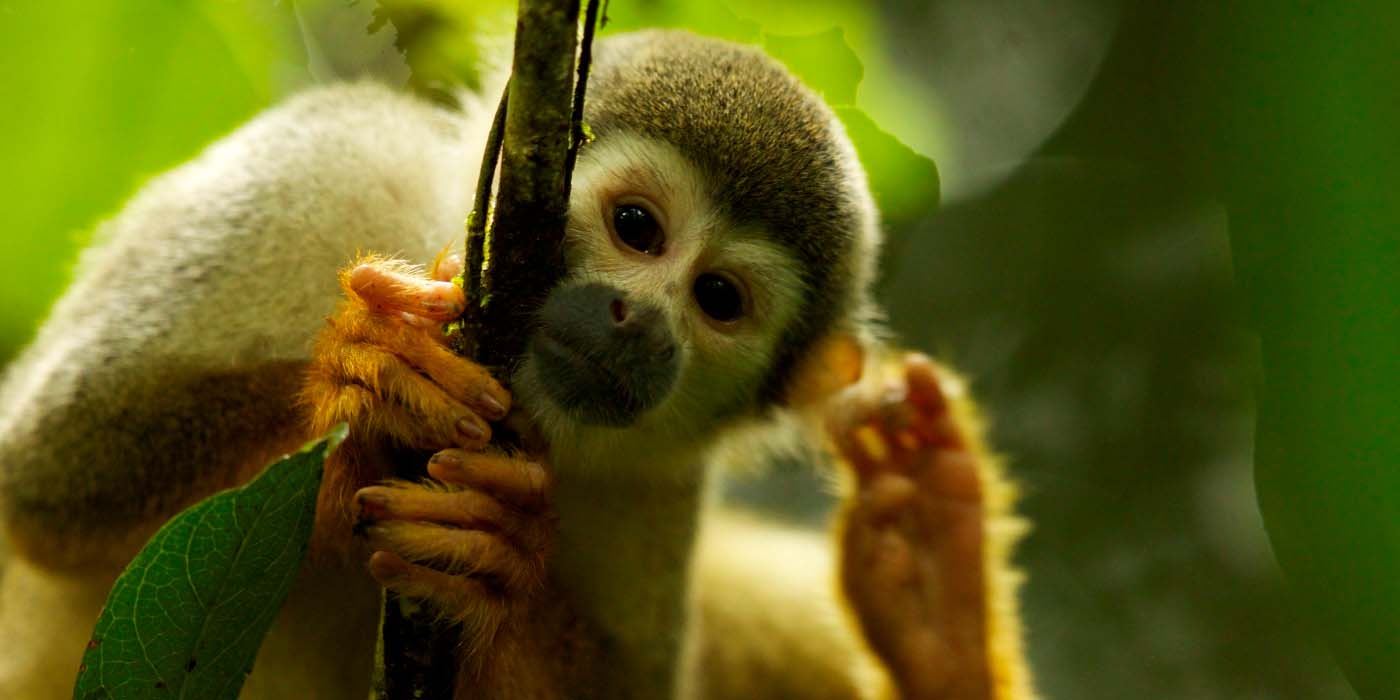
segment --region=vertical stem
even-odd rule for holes
[[[577,63],[579,0],[520,0],[511,80],[496,113],[483,158],[473,211],[469,216],[464,281],[469,300],[457,348],[489,368],[507,384],[531,334],[534,313],[564,273],[562,249],[567,212],[569,182],[578,147],[582,144],[582,110],[598,1],[589,2],[583,49]],[[388,700],[451,700],[456,687],[480,689],[473,697],[491,700],[514,680],[490,678],[492,671],[512,673],[524,659],[512,658],[481,668],[481,678],[457,679],[462,628],[439,622],[433,611],[415,607],[409,602],[388,594],[384,611],[385,694]],[[527,655],[535,650],[528,638],[500,640],[512,656]],[[499,154],[499,189],[493,209],[489,197]],[[421,467],[405,464],[404,476]]]
[[[489,342],[480,344],[475,359],[492,368],[500,378],[508,379],[532,332],[534,312],[563,273],[562,245],[568,200],[566,170],[573,112],[573,92],[578,36],[579,4],[577,0],[520,0],[513,67],[505,122],[498,194],[487,239],[479,294],[467,302],[479,308],[478,323],[466,330],[482,338],[489,332]]]
[[[485,146],[477,183],[473,206],[467,221],[466,251],[463,272],[463,288],[467,299],[479,299],[483,290],[483,269],[486,259],[488,219],[492,214],[491,199],[497,167],[501,154],[509,94],[509,81],[498,103]],[[457,332],[452,338],[454,349],[460,356],[475,357],[478,351],[476,343],[477,333]],[[480,306],[474,303],[466,309],[462,321],[465,327],[474,329],[480,326]]]
[[[586,9],[583,34],[574,92],[570,133],[571,137],[565,169],[566,175],[571,179],[579,150],[587,138],[584,128],[583,117],[588,77],[592,62],[592,45],[598,19],[600,0],[589,0]],[[571,183],[566,179],[566,197]]]

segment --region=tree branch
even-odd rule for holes
[[[577,62],[579,0],[520,0],[511,79],[495,116],[480,172],[473,212],[469,215],[463,281],[469,305],[453,336],[454,349],[491,368],[495,376],[507,382],[527,345],[536,311],[564,273],[562,246],[567,213],[569,181],[577,151],[584,137],[581,119],[598,0],[589,0],[582,53]],[[451,700],[455,688],[461,628],[439,623],[434,614],[388,594],[384,619],[385,693],[388,700]],[[499,153],[501,186],[493,209],[490,194]],[[420,467],[405,465],[406,474]]]

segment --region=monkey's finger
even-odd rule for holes
[[[409,313],[437,321],[449,321],[459,317],[465,308],[465,297],[462,290],[452,283],[421,278],[389,269],[384,266],[371,262],[359,264],[348,273],[347,282],[349,289],[372,310],[379,313]]]
[[[498,534],[479,530],[469,530],[408,521],[380,521],[360,529],[371,549],[392,552],[410,562],[417,563],[449,574],[488,576],[502,581],[513,582],[526,574],[523,558],[515,548]]]
[[[361,521],[376,521],[399,520],[428,522],[461,527],[484,527],[494,530],[519,529],[515,522],[519,517],[511,512],[489,495],[470,490],[443,491],[414,485],[409,487],[397,486],[374,486],[362,488],[354,496]]]
[[[966,442],[950,403],[950,394],[955,397],[961,390],[954,378],[942,375],[932,361],[921,355],[910,355],[906,365],[909,402],[918,409],[912,419],[912,433],[929,445],[958,449],[964,447]]]
[[[371,312],[352,312],[352,316],[337,319],[334,328],[343,329],[343,342],[377,347],[398,357],[429,378],[454,398],[472,406],[477,413],[488,420],[501,420],[508,414],[512,396],[483,366],[453,353],[441,343],[440,324],[432,323],[430,328],[420,327],[411,321],[412,314],[400,314],[410,322],[390,321]]]
[[[392,349],[417,369],[424,373],[453,397],[470,405],[483,417],[492,421],[504,419],[509,411],[512,399],[510,394],[483,366],[455,354],[442,345],[435,342],[413,342],[409,340],[396,343]]]
[[[866,480],[883,471],[891,454],[890,446],[878,428],[870,424],[862,424],[835,432],[833,439],[841,456],[856,473],[861,480]]]
[[[484,578],[499,584],[503,590],[512,595],[536,588],[544,581],[544,559],[532,550],[522,550],[499,534],[398,521],[389,521],[372,525],[361,530],[372,549],[392,552],[412,563],[450,575]]]
[[[891,446],[884,433],[878,425],[881,408],[881,398],[862,392],[853,391],[844,394],[830,410],[827,417],[827,429],[839,454],[862,479],[883,470],[892,455]]]
[[[368,532],[373,526],[398,524],[448,527],[454,531],[477,530],[502,539],[509,545],[511,554],[518,559],[540,562],[551,540],[552,524],[548,519],[535,515],[524,514],[505,506],[490,495],[471,489],[445,491],[419,484],[404,482],[395,482],[387,485],[366,487],[355,493],[358,532]],[[443,562],[451,570],[450,562],[460,558],[452,554],[455,540],[450,538],[419,543],[422,548],[445,547],[436,555],[430,556],[417,549],[422,556],[410,558]],[[523,565],[518,562],[503,573],[515,576]],[[487,573],[502,574],[500,570],[493,568]]]
[[[907,387],[907,396],[909,401],[926,413],[936,413],[946,410],[947,402],[937,367],[931,358],[920,353],[910,353],[904,357],[904,377]]]
[[[346,415],[337,418],[363,421],[367,429],[392,436],[412,447],[435,450],[453,446],[479,448],[490,442],[490,425],[473,410],[450,396],[431,380],[421,375],[396,355],[376,347],[351,342],[333,353],[319,371],[331,373],[329,382],[361,395],[365,391],[394,410],[374,410],[375,406],[346,406]]]
[[[430,601],[447,616],[461,621],[486,622],[482,616],[500,618],[500,595],[482,581],[469,577],[451,575],[409,562],[393,552],[377,551],[371,555],[367,567],[372,577],[386,588],[406,597]]]
[[[444,482],[483,490],[522,510],[534,511],[549,504],[550,480],[547,470],[539,463],[498,454],[473,452],[457,449],[449,449],[437,453],[430,459],[427,469],[430,475]]]

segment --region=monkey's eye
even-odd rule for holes
[[[662,254],[664,241],[664,232],[655,217],[644,207],[634,204],[623,204],[616,207],[613,212],[613,229],[619,239],[630,248],[645,254],[654,256]]]
[[[743,313],[743,298],[738,286],[728,278],[715,273],[705,273],[697,277],[693,287],[693,292],[698,305],[705,314],[716,321],[725,322],[737,320]]]

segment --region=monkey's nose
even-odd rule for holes
[[[615,298],[610,302],[609,309],[615,325],[620,326],[625,323],[629,315],[629,311],[625,302],[620,298]]]

